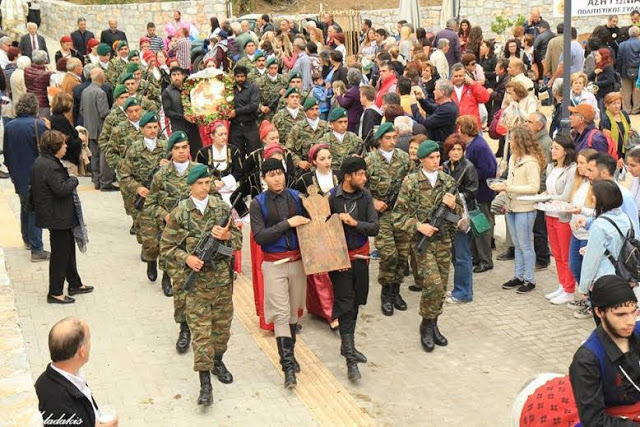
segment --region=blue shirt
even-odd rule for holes
[[[579,72],[583,72],[584,60],[584,50],[581,45],[577,40],[572,40],[570,47],[571,62],[570,69],[570,73]],[[561,52],[559,61],[559,65],[563,63],[563,52]]]

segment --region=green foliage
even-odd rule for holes
[[[527,21],[527,19],[525,15],[521,14],[519,14],[516,19],[513,25],[516,26],[524,26],[524,25]]]
[[[502,16],[498,15],[495,19],[491,24],[491,29],[494,33],[504,36],[506,30],[514,24],[508,19]]]

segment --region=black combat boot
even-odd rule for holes
[[[423,318],[420,326],[421,342],[423,349],[427,352],[432,352],[435,346],[434,329],[434,319],[427,319]]]
[[[211,373],[217,377],[219,381],[225,384],[229,384],[233,382],[233,377],[226,367],[222,359],[222,355],[215,355],[214,358],[214,367]]]
[[[438,318],[437,316],[434,320],[434,341],[436,345],[443,346],[447,346],[448,342],[448,341],[440,332],[438,326]]]
[[[157,278],[157,262],[154,260],[155,261],[147,262],[147,270],[146,272],[148,280],[152,282],[155,282]]]
[[[136,235],[137,228],[135,224],[132,224],[131,229],[130,227],[129,234],[132,235]]]
[[[212,386],[211,384],[209,371],[199,371],[200,385],[200,393],[197,402],[198,405],[209,406],[213,403]]]
[[[358,368],[356,358],[354,354],[354,334],[341,334],[341,347],[344,351],[344,356],[346,360],[347,368],[348,379],[353,382],[356,382],[361,379],[361,375]]]
[[[294,355],[293,360],[295,368],[295,373],[300,373],[300,366],[298,362],[295,358],[295,350],[296,338],[297,324],[289,324],[290,328],[291,336],[293,343],[293,349]]]
[[[162,281],[162,288],[163,292],[166,297],[172,297],[173,295],[171,280],[167,272],[163,272]]]
[[[388,316],[392,316],[394,312],[394,307],[392,301],[392,287],[388,285],[386,286],[382,286],[381,293],[381,308],[383,315]]]
[[[293,340],[289,337],[278,337],[276,338],[278,350],[280,357],[280,363],[285,376],[284,387],[288,389],[296,388],[295,387],[297,383],[295,372],[293,345]]]
[[[178,353],[185,353],[188,349],[190,343],[191,337],[190,330],[186,321],[180,323],[180,330],[178,339],[176,343],[176,349]]]
[[[400,284],[396,284],[392,285],[392,302],[395,309],[402,311],[406,311],[407,309],[407,305],[406,303],[403,299],[400,294]]]

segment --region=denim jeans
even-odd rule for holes
[[[452,250],[452,259],[454,267],[454,275],[452,296],[457,299],[465,302],[469,302],[473,300],[473,284],[471,248],[471,242],[470,235],[461,231],[457,231],[455,235]]]
[[[37,252],[43,250],[42,232],[41,228],[36,227],[35,222],[35,213],[27,211],[29,196],[28,191],[23,193],[19,193],[21,207],[20,211],[21,233],[23,242],[30,245],[31,252]]]
[[[572,235],[570,243],[569,256],[569,267],[578,284],[580,282],[581,272],[583,257],[579,252],[579,250],[587,245],[588,240],[581,240],[577,239]]]
[[[507,225],[511,234],[515,249],[515,277],[520,280],[535,284],[534,270],[536,259],[533,242],[533,227],[536,219],[537,211],[527,212],[506,212]]]

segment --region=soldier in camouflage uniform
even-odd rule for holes
[[[168,164],[168,160],[165,159],[167,141],[158,137],[160,130],[157,114],[148,111],[140,118],[140,126],[143,138],[133,142],[127,152],[125,158],[121,164],[119,173],[120,177],[121,188],[129,194],[135,194],[136,200],[139,196],[144,199],[148,196],[152,175],[158,170],[161,165]],[[141,260],[147,263],[147,278],[154,283],[157,278],[157,253],[149,253],[149,246],[142,245]],[[143,222],[144,209],[136,210],[134,215],[137,225],[136,230],[139,243],[143,243],[142,232],[155,233],[154,238],[158,235],[157,226],[147,230],[142,226]],[[144,224],[148,226],[151,221],[145,219]]]
[[[308,91],[303,90],[302,87],[303,82],[301,73],[297,71],[292,71],[294,72],[289,73],[288,80],[288,88],[296,88],[300,94],[301,102],[299,103],[304,104],[304,103],[308,97],[314,96]],[[286,103],[286,98],[281,96],[278,106],[278,110],[284,107]]]
[[[279,101],[286,91],[287,85],[282,75],[278,73],[278,64],[276,59],[272,57],[267,61],[266,66],[267,72],[260,78],[256,81],[256,85],[259,87],[260,91],[259,119],[271,121],[276,112]]]
[[[110,56],[112,49],[108,44],[102,43],[97,46],[97,52],[99,59],[98,64],[104,72],[108,83],[114,88],[118,84],[118,80],[119,76],[116,69],[112,65],[110,61]]]
[[[310,148],[328,132],[327,122],[319,118],[320,112],[316,99],[310,96],[305,102],[303,107],[306,117],[303,121],[293,126],[286,137],[286,147],[292,155],[294,163],[296,167],[296,175],[300,176],[311,169],[311,164],[308,158]]]
[[[227,384],[233,382],[233,377],[222,361],[223,356],[227,349],[233,315],[232,288],[233,276],[230,257],[220,256],[210,260],[202,260],[193,254],[196,247],[202,239],[212,236],[221,244],[239,251],[242,247],[242,233],[231,220],[226,227],[217,224],[224,218],[230,218],[230,207],[218,197],[209,196],[212,181],[206,166],[197,163],[189,172],[186,182],[190,187],[190,197],[182,201],[170,214],[169,220],[163,232],[160,244],[161,256],[173,265],[178,275],[186,278],[190,272],[197,272],[193,291],[187,293],[186,304],[187,320],[193,335],[194,371],[199,372],[200,382],[200,393],[198,399],[198,405],[210,406],[213,402],[210,371],[223,383]]]
[[[109,143],[113,129],[126,120],[126,115],[124,111],[123,106],[129,95],[125,86],[120,84],[115,87],[113,95],[114,99],[114,104],[110,112],[105,119],[101,132],[98,139],[98,143],[101,150],[105,153],[105,157],[109,166],[113,168],[113,165],[117,165],[115,154],[108,154],[110,148]]]
[[[389,316],[393,315],[394,308],[403,311],[407,309],[407,305],[400,295],[400,285],[404,279],[404,272],[409,256],[409,236],[394,226],[393,211],[393,194],[397,195],[403,180],[408,173],[409,165],[408,155],[402,150],[396,147],[397,135],[392,123],[388,122],[379,127],[374,137],[380,148],[367,154],[365,159],[367,166],[367,179],[373,199],[374,206],[379,215],[379,233],[376,239],[376,246],[380,255],[378,280],[381,286],[381,308],[384,315]]]
[[[332,109],[328,119],[332,128],[317,142],[327,144],[330,148],[332,156],[332,169],[338,170],[344,159],[350,155],[358,153],[361,149],[363,144],[363,140],[354,133],[347,131],[348,122],[346,110],[340,107]]]
[[[129,93],[129,97],[139,99],[143,110],[148,111],[157,112],[159,109],[159,104],[150,100],[146,95],[142,96],[140,89],[139,82],[132,73],[125,73],[120,80],[122,84],[124,84],[127,89]]]
[[[127,66],[125,72],[121,75],[121,79],[129,73],[131,73],[136,83],[136,97],[148,100],[156,104],[153,111],[157,111],[160,100],[160,86],[153,85],[148,81],[143,79],[143,74],[140,64],[131,61]],[[148,108],[146,109],[150,111],[152,109]]]
[[[116,48],[117,55],[111,60],[111,64],[109,68],[113,68],[113,71],[117,77],[115,78],[118,79],[122,75],[126,68],[128,64],[129,47],[126,41],[121,40],[117,43]]]
[[[460,216],[464,212],[461,202],[454,196],[445,192],[454,182],[453,178],[438,170],[440,162],[439,144],[429,140],[421,143],[417,156],[421,159],[422,169],[409,177],[402,187],[394,212],[394,219],[399,229],[411,235],[413,247],[417,245],[422,236],[433,236],[439,230],[428,223],[431,214],[442,203]],[[423,280],[423,288],[420,303],[420,313],[422,320],[420,328],[421,342],[425,351],[432,352],[435,345],[446,346],[448,342],[438,329],[437,321],[442,311],[450,266],[452,243],[458,225],[445,220],[445,226],[438,235],[428,241],[422,253],[415,251],[419,274]]]
[[[149,194],[146,198],[142,220],[147,222],[141,225],[146,230],[142,233],[143,247],[150,259],[158,256],[158,239],[166,224],[169,220],[169,214],[180,202],[188,197],[189,189],[186,180],[189,171],[198,163],[189,162],[190,148],[186,133],[180,131],[172,133],[167,144],[167,149],[171,154],[172,161],[168,164],[161,167],[153,177]],[[180,325],[180,330],[176,346],[177,353],[185,353],[188,348],[191,336],[186,317],[186,295],[181,286],[185,278],[178,274],[182,271],[160,259],[159,267],[163,271],[162,286],[165,296],[173,296],[174,312],[174,321]]]
[[[252,72],[255,67],[254,63],[255,59],[256,44],[251,38],[247,38],[244,42],[244,46],[240,47],[244,50],[243,56],[238,60],[234,66],[234,68],[238,66],[242,66],[246,67],[248,71],[248,75]]]
[[[246,80],[257,85],[258,85],[258,80],[262,78],[266,73],[266,57],[262,51],[258,51],[254,56],[253,65],[254,63],[254,68],[250,70]]]
[[[294,88],[288,88],[284,96],[287,101],[286,108],[280,109],[275,115],[273,119],[273,124],[278,130],[280,136],[279,141],[282,146],[285,146],[286,142],[286,138],[294,125],[302,123],[306,118],[300,107],[300,96],[298,90]]]

